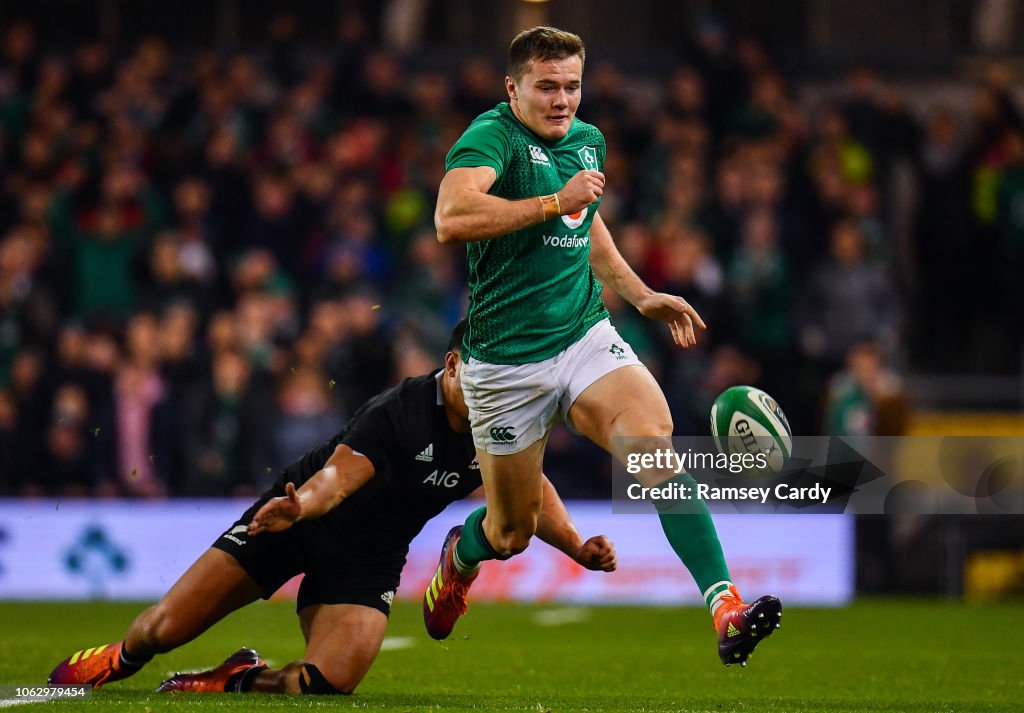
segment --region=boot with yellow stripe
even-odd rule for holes
[[[90,684],[98,688],[102,685],[129,677],[138,671],[139,667],[126,665],[120,658],[124,641],[81,650],[61,662],[50,674],[48,680],[48,685]]]
[[[454,551],[463,527],[459,525],[449,531],[442,548],[439,565],[424,594],[423,609],[424,621],[429,634],[433,639],[442,640],[449,636],[459,617],[467,611],[466,595],[479,570],[470,576],[464,576],[459,573],[454,563]]]
[[[718,635],[718,648],[720,659],[727,666],[737,663],[744,666],[756,646],[781,626],[782,606],[779,599],[770,595],[763,596],[749,605],[743,602],[734,586],[730,586],[729,591],[722,595],[714,614],[714,625]]]

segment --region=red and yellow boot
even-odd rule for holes
[[[121,662],[120,655],[124,641],[80,650],[56,666],[50,674],[48,680],[48,685],[90,684],[97,688],[108,683],[126,678],[137,672],[139,668],[126,666]]]
[[[438,568],[424,594],[423,607],[424,623],[429,634],[433,639],[442,640],[449,636],[459,617],[467,611],[466,595],[477,574],[465,577],[459,573],[454,563],[454,551],[462,530],[462,525],[450,529],[443,545]]]

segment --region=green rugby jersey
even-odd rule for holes
[[[589,328],[608,315],[600,296],[601,286],[589,264],[591,225],[600,201],[571,216],[561,216],[513,233],[467,244],[470,297],[467,329],[463,345],[464,353],[481,361],[497,364],[518,364],[538,362],[556,355],[583,337]],[[446,156],[446,168],[491,166],[498,175],[489,194],[512,200],[554,193],[582,169],[602,170],[606,153],[605,139],[597,128],[575,118],[565,138],[552,143],[541,139],[515,117],[508,103],[503,103],[476,118]]]

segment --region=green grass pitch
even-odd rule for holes
[[[300,656],[303,644],[289,603],[259,603],[230,617],[198,640],[151,663],[135,677],[100,689],[90,701],[42,703],[16,707],[20,710],[76,708],[103,711],[238,711],[328,709],[377,711],[681,711],[723,713],[730,711],[871,712],[1024,711],[1024,679],[1017,660],[1024,644],[1023,604],[971,605],[915,600],[866,600],[846,609],[786,609],[782,629],[758,649],[747,668],[721,666],[715,653],[714,636],[705,611],[697,609],[595,607],[578,609],[545,606],[473,605],[448,642],[435,643],[424,633],[418,607],[403,603],[394,608],[387,647],[354,696],[341,698],[307,698],[286,696],[158,695],[152,690],[170,671],[209,668],[243,645],[251,646],[278,665]],[[77,649],[118,639],[141,604],[54,604],[1,603],[0,608],[0,684],[39,685],[59,660]]]

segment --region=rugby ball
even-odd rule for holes
[[[710,417],[711,433],[720,452],[729,455],[735,453],[763,453],[767,462],[767,470],[775,474],[782,469],[792,452],[792,432],[783,411],[775,400],[762,390],[749,386],[733,386],[719,395],[712,406]]]

